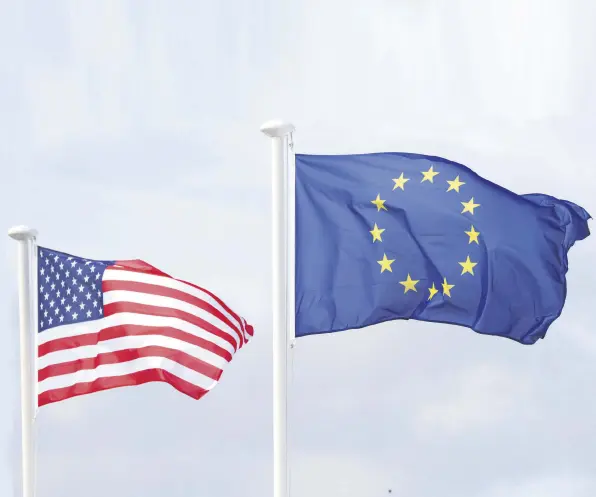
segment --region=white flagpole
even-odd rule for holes
[[[287,297],[288,293],[287,206],[287,186],[288,170],[286,161],[289,135],[294,129],[294,125],[278,120],[265,122],[261,127],[261,131],[272,139],[272,293],[273,315],[273,474],[274,497],[288,497],[287,422],[287,374],[288,352],[288,307]]]
[[[34,297],[32,289],[32,251],[36,235],[36,231],[23,226],[18,226],[10,229],[7,234],[18,242],[18,281],[19,303],[20,343],[20,371],[21,401],[22,497],[34,497],[34,451],[33,424],[35,404],[34,400],[33,349],[33,338],[36,331],[31,328],[34,322],[33,313],[37,310],[32,308]]]

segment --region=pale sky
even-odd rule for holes
[[[41,245],[87,257],[107,259],[141,258],[174,275],[201,284],[219,295],[255,326],[255,340],[237,355],[215,390],[197,402],[160,383],[119,389],[73,399],[41,409],[38,420],[38,497],[188,497],[260,497],[272,495],[270,216],[270,143],[258,130],[263,121],[280,116],[296,124],[295,150],[304,154],[398,151],[434,154],[466,164],[484,177],[518,193],[546,193],[578,203],[594,215],[596,211],[596,67],[596,3],[585,0],[290,0],[88,1],[0,1],[0,165],[5,186],[0,203],[0,225],[28,224],[38,229]],[[377,497],[392,489],[394,497],[591,497],[596,495],[596,332],[592,315],[596,270],[592,260],[596,247],[594,235],[571,248],[566,307],[543,341],[530,347],[447,325],[399,321],[356,331],[298,339],[293,362],[290,436],[292,497]],[[5,237],[0,290],[4,344],[0,353],[0,383],[5,401],[0,413],[0,435],[4,458],[0,467],[0,495],[15,495],[19,470],[18,337],[14,242]]]

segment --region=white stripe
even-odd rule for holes
[[[212,389],[218,382],[166,358],[156,357],[147,357],[123,363],[103,365],[91,370],[82,370],[71,374],[52,377],[46,379],[39,383],[39,393],[41,394],[47,391],[66,387],[70,387],[78,383],[91,382],[103,377],[107,377],[122,376],[150,369],[162,369],[192,384],[200,387],[206,390]]]
[[[242,324],[242,331],[246,342],[250,341],[252,338],[252,336],[247,332],[247,328],[248,324],[244,318],[241,318]]]
[[[115,269],[111,267],[104,272],[103,281],[131,281],[156,285],[178,290],[198,298],[208,303],[217,309],[223,314],[236,326],[241,327],[241,323],[224,308],[221,304],[205,291],[199,289],[172,278],[119,269]]]
[[[235,341],[238,346],[241,342],[238,332],[209,312],[189,303],[174,298],[131,291],[126,291],[121,290],[117,291],[104,292],[104,306],[114,303],[123,302],[135,303],[174,309],[188,313],[204,320],[231,336]]]
[[[223,339],[208,332],[197,326],[177,318],[145,315],[132,313],[118,313],[99,320],[70,324],[49,329],[38,334],[38,341],[39,345],[55,340],[75,336],[98,333],[102,330],[113,326],[128,325],[134,325],[158,327],[170,327],[193,335],[211,342],[219,346],[230,353],[234,354],[234,348],[230,343]]]
[[[223,358],[209,351],[197,346],[181,340],[163,336],[150,335],[146,336],[126,336],[104,341],[97,344],[56,351],[45,355],[39,358],[38,363],[38,370],[48,366],[83,359],[92,358],[104,353],[109,353],[129,349],[134,349],[151,346],[159,346],[174,350],[183,352],[189,355],[212,365],[222,370],[227,365],[227,361]]]

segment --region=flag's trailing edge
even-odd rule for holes
[[[296,336],[342,331],[397,319],[412,319],[461,325],[483,334],[507,337],[524,344],[531,344],[544,337],[551,323],[561,314],[566,296],[567,253],[573,244],[589,235],[587,211],[573,203],[542,194],[518,195],[484,179],[465,166],[439,157],[400,153],[380,153],[342,156],[296,155]]]
[[[232,359],[233,355],[251,339],[254,329],[214,294],[194,284],[174,278],[141,260],[117,261],[94,260],[77,257],[39,246],[36,267],[38,274],[38,402],[40,406],[72,397],[118,387],[161,381],[198,400],[216,385],[225,367]]]

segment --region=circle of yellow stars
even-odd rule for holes
[[[451,297],[451,291],[456,285],[448,282],[445,276],[439,285],[442,289],[437,288],[434,281],[428,291],[429,293],[427,301],[431,301],[435,295],[442,291],[442,296]],[[475,276],[474,269],[478,263],[471,260],[468,254],[466,260],[458,263],[461,267],[461,276],[468,274]],[[481,204],[477,203],[473,196],[466,202],[460,202],[463,207],[461,214],[468,213],[473,216],[477,208],[481,207]],[[404,288],[404,294],[410,291],[418,292],[416,285],[421,281],[412,278],[408,272],[405,280],[399,282]],[[446,192],[454,191],[459,194],[462,186],[466,184],[458,174],[453,180],[445,180],[448,186]],[[420,183],[428,182],[434,184],[436,178],[440,173],[440,171],[435,171],[433,165],[426,171],[421,171],[422,177]],[[376,262],[379,264],[381,273],[388,272],[393,272],[392,265],[396,259],[389,259],[385,253],[383,253],[383,258]],[[399,177],[391,179],[394,183],[392,191],[399,190],[405,191],[406,183],[413,178],[405,178],[403,171]],[[480,234],[472,224],[469,230],[463,232],[468,238],[468,244],[474,243],[479,245],[479,238]],[[382,236],[385,230],[374,223],[373,229],[368,232],[372,235],[372,243],[383,242]],[[388,211],[385,205],[386,200],[382,199],[378,193],[376,198],[370,202],[377,208],[377,212]]]

